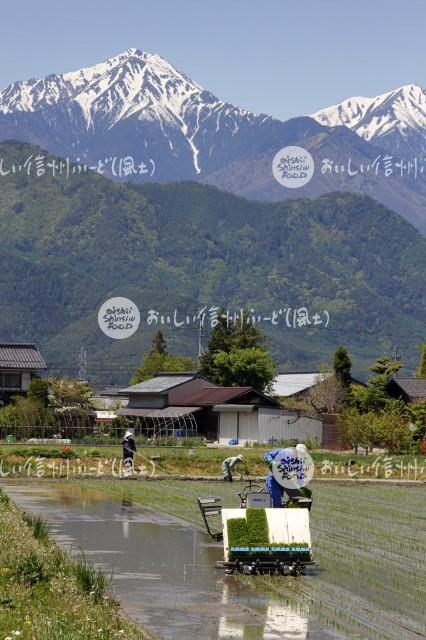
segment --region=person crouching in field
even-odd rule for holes
[[[225,459],[222,464],[222,473],[224,481],[233,482],[233,477],[232,472],[238,463],[239,464],[244,459],[243,455],[239,453],[239,455]]]

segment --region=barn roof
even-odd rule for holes
[[[247,386],[245,387],[205,387],[196,391],[185,400],[185,404],[206,405],[213,405],[228,402],[233,399],[236,399],[254,390],[252,387]]]
[[[0,368],[5,369],[14,369],[21,370],[25,369],[33,371],[40,369],[46,369],[46,365],[44,360],[36,345],[35,344],[21,343],[0,343]]]
[[[145,381],[120,390],[120,394],[160,393],[165,392],[170,389],[189,381],[194,378],[194,374],[185,374],[183,373],[178,375],[176,374],[170,375],[172,374],[159,375]]]
[[[273,395],[284,397],[288,397],[310,388],[316,385],[321,377],[326,376],[331,374],[318,371],[307,371],[305,372],[291,372],[278,374],[273,385]]]
[[[396,385],[404,393],[411,398],[426,399],[426,379],[418,378],[407,378],[393,377],[390,382],[394,386]]]

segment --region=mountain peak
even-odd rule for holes
[[[371,98],[365,97],[352,97],[328,108],[318,111],[311,116],[321,124],[327,126],[346,126],[366,140],[375,142],[381,147],[404,150],[404,140],[410,149],[421,153],[426,150],[426,90],[416,84],[407,84],[396,89]]]
[[[140,49],[136,48],[128,48],[123,54],[123,55],[127,54],[130,56],[140,56],[149,55],[147,54],[142,52]]]

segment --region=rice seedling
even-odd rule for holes
[[[318,617],[330,627],[350,636],[367,640],[418,640],[423,637],[426,624],[424,597],[426,590],[426,528],[425,489],[421,486],[369,485],[327,485],[313,482],[310,486],[313,491],[314,504],[311,513],[311,527],[313,554],[320,567],[315,573],[291,582],[284,578],[248,578],[249,584],[261,595],[268,592],[297,604]],[[129,499],[202,526],[202,522],[196,502],[197,495],[220,495],[226,507],[238,506],[239,482],[233,485],[192,481],[131,482],[101,480],[78,483],[84,487],[97,487],[120,497],[125,493]]]

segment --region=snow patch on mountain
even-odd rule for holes
[[[426,90],[417,85],[411,84],[372,98],[360,97],[353,97],[315,113],[311,116],[321,124],[327,126],[345,126],[351,129],[367,141],[372,141],[392,135],[398,135],[404,138],[415,136],[418,140],[426,142]]]
[[[111,129],[121,122],[135,115],[139,121],[157,122],[167,138],[167,128],[178,129],[185,137],[192,154],[195,172],[200,174],[199,153],[195,140],[201,121],[217,110],[220,118],[220,111],[225,105],[157,54],[146,53],[136,48],[132,48],[99,64],[72,72],[57,75],[53,74],[42,80],[32,80],[14,83],[0,92],[0,114],[12,114],[18,112],[43,112],[46,108],[56,105],[78,105],[87,131],[93,131],[97,128]],[[246,111],[235,109],[237,117],[245,117]],[[236,121],[234,127],[239,127]]]

